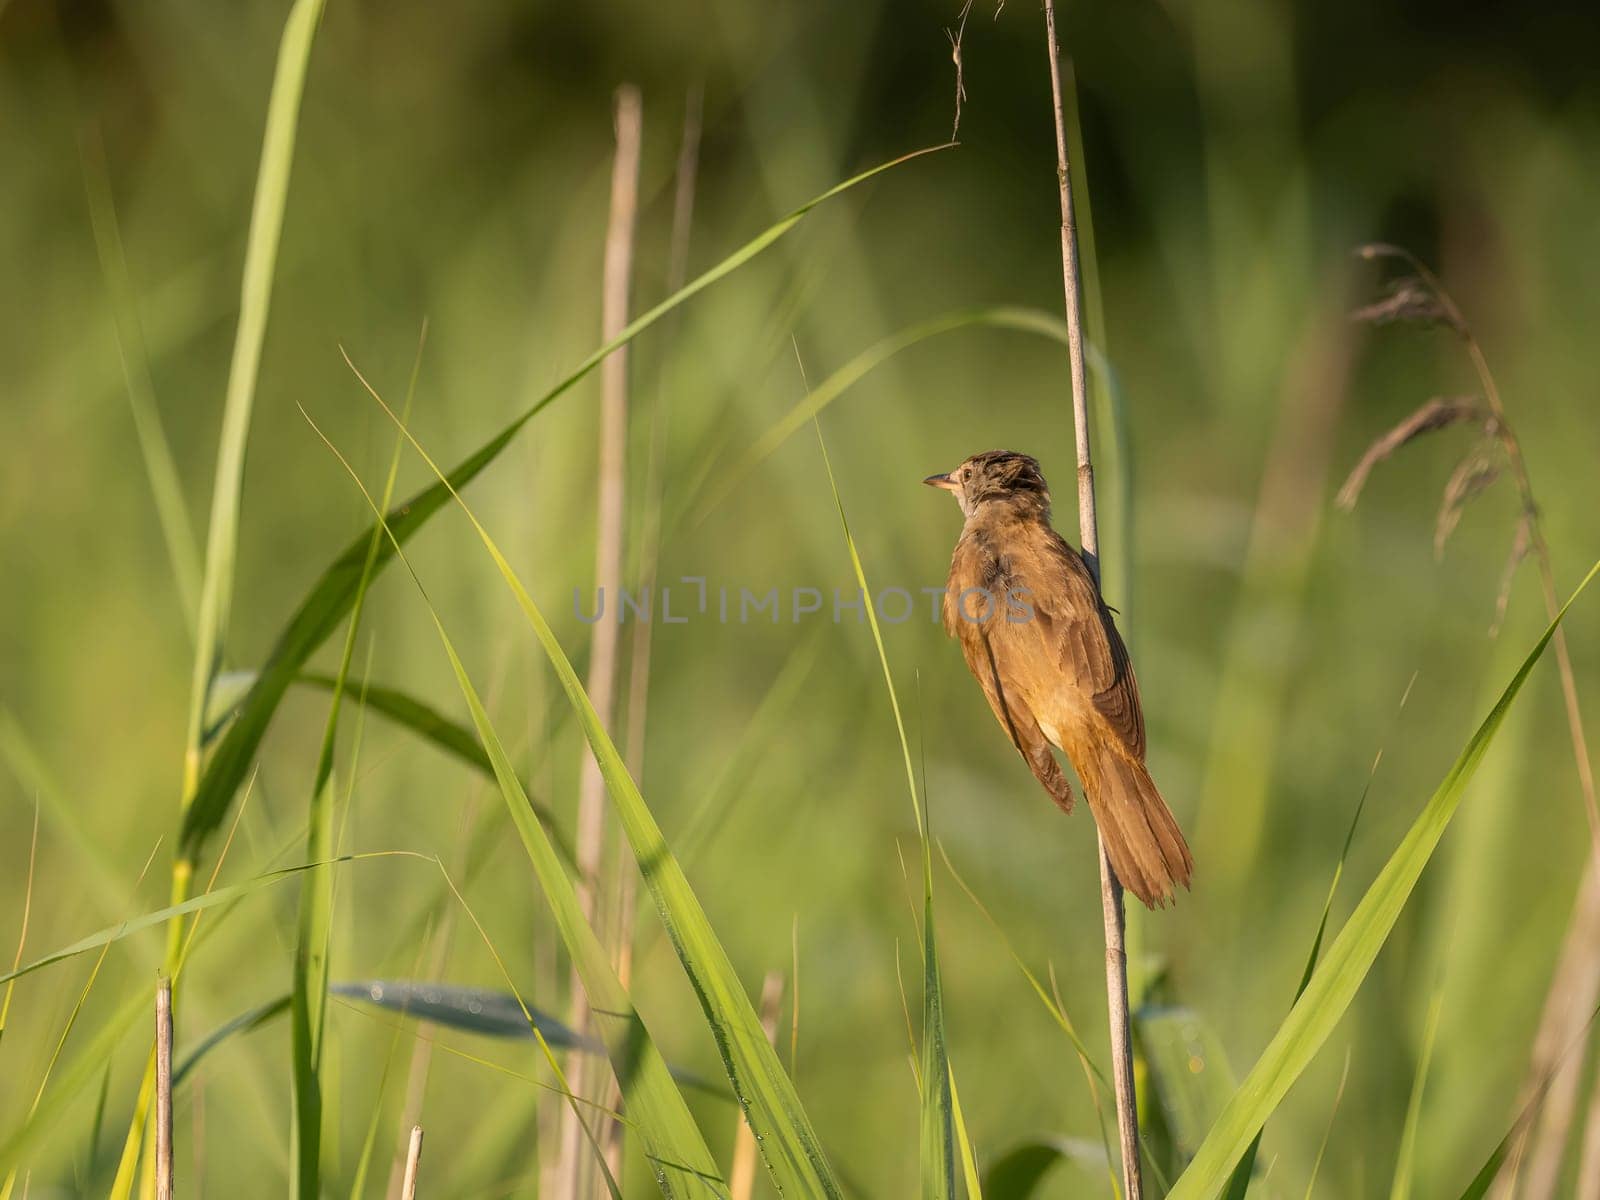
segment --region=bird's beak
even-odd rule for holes
[[[935,474],[923,479],[924,484],[954,493],[960,492],[960,484],[949,474]]]

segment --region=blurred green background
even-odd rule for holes
[[[1595,8],[1220,2],[1067,5],[1062,34],[1077,74],[1108,354],[1125,393],[1132,472],[1131,561],[1108,512],[1107,583],[1139,668],[1154,772],[1195,847],[1195,892],[1138,926],[1158,1000],[1198,1013],[1242,1075],[1288,1009],[1350,817],[1376,752],[1385,751],[1333,914],[1343,920],[1544,625],[1534,568],[1517,574],[1500,637],[1486,637],[1517,511],[1506,480],[1472,503],[1441,562],[1431,548],[1440,491],[1470,435],[1440,432],[1379,467],[1353,515],[1331,498],[1367,443],[1430,396],[1476,390],[1458,342],[1442,330],[1370,329],[1347,318],[1382,282],[1352,246],[1398,241],[1436,266],[1481,338],[1528,456],[1563,596],[1600,551],[1593,339],[1600,317],[1600,102]],[[706,96],[690,269],[703,270],[801,202],[861,168],[950,137],[956,3],[378,4],[332,0],[312,53],[250,443],[228,668],[253,668],[318,572],[368,520],[362,499],[296,408],[300,404],[376,485],[393,431],[339,358],[341,345],[387,397],[402,397],[423,318],[430,322],[412,425],[441,463],[472,450],[596,346],[615,86],[637,83],[645,112],[635,310],[664,296],[675,158],[689,89]],[[34,805],[42,812],[28,957],[166,900],[192,651],[134,430],[85,179],[109,182],[152,383],[196,530],[203,536],[265,106],[286,5],[14,1],[0,9],[0,397],[0,734],[0,938],[20,922]],[[1003,303],[1060,313],[1058,222],[1043,21],[1037,5],[979,3],[966,25],[960,147],[898,167],[820,209],[773,249],[638,340],[631,359],[630,555],[637,554],[651,422],[666,411],[661,577],[763,591],[855,586],[815,436],[804,427],[748,476],[734,465],[806,393],[796,350],[812,385],[885,336],[951,311]],[[865,624],[801,621],[657,625],[642,790],[673,840],[709,805],[686,869],[748,984],[799,963],[797,1083],[824,1142],[863,1196],[914,1194],[918,1108],[896,970],[917,981],[917,935],[903,861],[916,839],[891,712]],[[1321,1195],[1360,1197],[1389,1189],[1431,997],[1442,995],[1439,1035],[1419,1125],[1415,1194],[1457,1191],[1508,1125],[1582,866],[1587,829],[1553,663],[1542,664],[1345,1023],[1265,1132],[1266,1195],[1302,1195],[1347,1058],[1348,1084],[1321,1173]],[[1075,539],[1068,371],[1056,342],[977,327],[923,341],[866,376],[820,418],[855,538],[874,586],[940,586],[960,514],[917,481],[983,448],[1026,449],[1056,483],[1059,525]],[[924,756],[935,835],[1028,964],[1054,967],[1067,1010],[1105,1062],[1101,937],[1091,821],[1054,810],[1000,734],[959,656],[919,601],[916,620],[886,628],[887,651]],[[565,960],[496,795],[458,763],[375,717],[340,750],[344,850],[406,849],[443,857],[530,1000],[565,1013]],[[557,1110],[531,1083],[439,1049],[420,1067],[409,1035],[380,1098],[393,1020],[334,1003],[327,1177],[343,1191],[375,1103],[387,1156],[411,1074],[443,1195],[535,1194],[534,1123]],[[1099,1140],[1079,1064],[994,930],[940,866],[936,882],[952,1058],[980,1160],[1038,1134]],[[459,513],[444,512],[412,543],[419,572],[533,786],[571,828],[582,740],[527,629]],[[590,635],[572,604],[593,582],[598,384],[593,377],[539,416],[468,494],[581,665]],[[415,975],[499,987],[499,971],[426,862],[388,857],[339,868],[333,978]],[[277,1191],[289,1158],[288,1028],[283,1023],[218,1049],[179,1101],[183,1190]],[[257,894],[205,944],[185,975],[179,1046],[289,987],[293,887]],[[296,860],[327,698],[296,690],[276,718],[224,877]],[[103,1195],[142,1066],[143,1039],[127,1038],[113,1063],[98,1146],[91,1088],[32,1156],[32,1195]],[[392,569],[376,584],[355,663],[465,720],[450,671],[409,578]],[[0,1053],[0,1130],[20,1123],[90,964],[82,959],[21,981]],[[645,910],[635,993],[668,1058],[714,1078],[717,1055],[670,949]],[[160,959],[156,931],[113,949],[73,1038],[81,1040]],[[1600,641],[1590,598],[1569,629],[1580,695],[1600,707]],[[438,1031],[436,1040],[531,1077],[545,1068],[529,1046]],[[1061,1165],[1038,1195],[1109,1195],[1105,1171]],[[696,1099],[712,1147],[726,1161],[734,1111]],[[401,490],[430,479],[408,455]]]

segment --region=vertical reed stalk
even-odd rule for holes
[[[157,1200],[173,1200],[172,1039],[172,979],[164,974],[158,983],[155,1010],[156,1083],[155,1182]]]
[[[403,1200],[415,1200],[418,1174],[423,1138],[423,1128],[419,1125],[414,1125],[410,1133],[401,1194]]]
[[[673,295],[685,284],[702,120],[703,88],[697,85],[688,92],[676,169],[673,211],[665,293]],[[652,415],[644,484],[644,519],[640,534],[639,590],[647,599],[656,592],[662,532],[663,481],[662,466],[669,414],[669,396],[665,386],[660,386]],[[626,717],[625,762],[631,776],[642,785],[649,688],[653,620],[636,621],[629,651],[629,672]],[[614,930],[616,974],[625,989],[631,986],[638,875],[633,865],[621,860],[617,869]],[[613,1175],[620,1175],[623,1125],[613,1121],[607,1128],[604,1141],[607,1162]],[[611,1089],[613,1101],[620,1102],[620,1089],[614,1082]],[[669,332],[663,343],[672,343]]]
[[[1083,339],[1082,287],[1070,177],[1059,48],[1053,0],[1044,0],[1052,95],[1061,219],[1061,249],[1076,450],[1080,539],[1084,558],[1098,585],[1100,575],[1095,495],[1088,421],[1088,394]],[[1123,895],[1101,839],[1099,845],[1109,1027],[1124,1184],[1128,1200],[1143,1200],[1127,980]]]
[[[611,600],[612,612],[595,623],[585,689],[601,722],[609,729],[613,721],[618,670],[627,433],[627,347],[614,351],[601,365],[601,416],[598,469],[596,588]],[[611,342],[626,328],[636,224],[642,116],[640,93],[626,84],[616,92],[614,114],[616,139],[602,281],[602,341]],[[597,762],[586,746],[581,769],[576,836],[579,900],[586,920],[598,929],[605,840],[605,787]],[[577,1200],[588,1194],[593,1182],[576,1108],[569,1107],[562,1118],[555,1196]],[[579,1097],[592,1096],[603,1084],[605,1067],[601,1059],[581,1056],[572,1077]],[[570,1025],[581,1033],[589,1029],[587,999],[574,969]]]

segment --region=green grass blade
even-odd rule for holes
[[[238,1035],[252,1032],[268,1024],[289,1011],[291,998],[288,992],[272,1000],[249,1009],[216,1028],[192,1048],[178,1062],[173,1071],[173,1088],[177,1089],[206,1056],[223,1043]]]
[[[991,1164],[985,1176],[985,1194],[989,1200],[1030,1200],[1056,1166],[1061,1163],[1075,1164],[1087,1175],[1103,1175],[1110,1169],[1110,1160],[1099,1145],[1083,1139],[1051,1136],[1031,1139],[1015,1146]]]
[[[1396,1168],[1389,1200],[1410,1200],[1417,1139],[1422,1113],[1422,1103],[1438,1031],[1444,993],[1442,980],[1434,990],[1425,1024],[1424,1035],[1397,1156]]]
[[[291,991],[291,1007],[294,1120],[292,1195],[314,1199],[320,1194],[323,1100],[321,1074],[323,1034],[329,976],[328,953],[332,927],[333,883],[331,869],[319,868],[307,872],[302,879]],[[340,711],[358,634],[365,598],[383,540],[380,529],[375,525],[355,592],[338,668],[331,687],[331,698],[308,808],[305,859],[320,863],[333,852],[334,767]],[[379,511],[387,510],[393,498],[403,441],[396,436]],[[427,332],[424,324],[408,385],[404,412],[410,413]]]
[[[852,567],[861,595],[891,703],[906,770],[908,788],[920,837],[923,893],[922,938],[923,978],[923,1029],[920,1078],[922,1085],[920,1133],[920,1167],[922,1195],[927,1200],[948,1200],[955,1195],[953,1117],[953,1079],[946,1040],[941,979],[938,964],[933,907],[930,820],[921,803],[903,718],[866,576],[848,521],[819,426],[813,421]]]
[[[492,777],[492,764],[470,729],[446,716],[425,702],[397,688],[351,677],[346,680],[345,690],[364,694],[366,708],[405,728],[436,747],[487,775]],[[337,684],[337,677],[323,673],[307,671],[300,673],[295,682],[331,692]],[[546,809],[541,813],[547,820],[552,818]]]
[[[492,779],[493,767],[472,730],[403,690],[351,675],[346,679],[342,690],[362,696],[363,709],[375,712]],[[217,693],[225,686],[233,693],[215,704],[208,718],[208,738],[226,726],[258,677],[254,671],[233,671],[219,677],[213,688],[214,703],[219,699]],[[545,804],[530,799],[535,813],[545,825],[560,852],[569,865],[575,861],[569,842],[553,812]],[[295,675],[293,683],[330,692],[339,684],[336,675],[307,670]],[[0,709],[0,752],[10,756],[8,739],[15,727],[8,714]]]
[[[983,1200],[983,1188],[974,1150],[966,1124],[953,1071],[950,1076],[950,1086],[955,1128],[963,1176],[968,1200]]]
[[[352,605],[372,532],[368,530],[355,538],[318,579],[285,626],[237,716],[211,758],[183,822],[182,847],[186,856],[197,857],[210,835],[220,826],[286,689],[314,651],[329,637]],[[615,349],[626,344],[683,303],[747,263],[787,233],[815,207],[890,168],[943,147],[935,147],[897,158],[846,180],[802,205],[629,325],[616,338],[595,350],[561,381],[437,483],[426,488],[387,514],[387,526],[395,542],[404,544],[458,491],[489,466],[532,418],[584,378]],[[392,558],[393,546],[385,541],[373,569],[382,570]]]
[[[1293,1009],[1206,1138],[1192,1163],[1178,1180],[1168,1200],[1198,1200],[1218,1194],[1235,1162],[1337,1025],[1366,976],[1461,801],[1462,796],[1507,713],[1571,604],[1600,570],[1597,562],[1530,652],[1402,842],[1356,908]]]
[[[247,896],[271,885],[318,868],[381,857],[424,857],[408,851],[395,850],[342,855],[322,863],[306,863],[265,872],[241,883],[215,889],[177,904],[167,906],[101,929],[75,942],[51,952],[0,976],[1,985],[93,949],[120,941],[143,930]]]
[[[268,106],[241,283],[240,310],[224,400],[203,571],[195,627],[195,649],[181,778],[180,806],[186,826],[201,784],[205,718],[210,705],[210,688],[223,662],[232,598],[246,451],[288,188],[297,125],[311,49],[324,0],[296,0],[284,25]],[[126,1200],[132,1194],[154,1082],[153,1058],[148,1061],[110,1193],[112,1200]],[[193,858],[180,839],[172,870],[171,899],[176,903],[189,897],[193,879]],[[182,935],[181,925],[175,922],[168,931],[164,967],[175,976]],[[241,763],[237,783],[242,782],[248,763]]]
[[[725,500],[742,481],[786,441],[875,368],[902,351],[943,333],[970,327],[991,327],[1036,333],[1065,344],[1067,336],[1064,321],[1042,311],[1028,308],[1006,306],[955,311],[914,324],[868,347],[821,382],[767,431],[705,492],[701,500],[693,506],[690,519],[696,523]]]
[[[554,670],[590,744],[622,825],[679,959],[697,994],[734,1090],[777,1185],[786,1195],[839,1198],[842,1192],[795,1091],[732,964],[659,827],[606,732],[551,627],[487,531],[452,486],[451,491],[516,598]],[[409,432],[407,438],[448,488],[449,481]],[[512,812],[520,825],[538,826],[520,811]],[[485,743],[493,758],[496,748]]]
[[[284,27],[268,109],[242,277],[239,321],[228,375],[197,621],[196,655],[191,690],[188,744],[190,759],[185,765],[186,794],[199,777],[198,751],[211,680],[222,659],[231,604],[245,458],[295,143],[296,128],[312,44],[324,0],[296,0]]]
[[[726,1196],[726,1187],[699,1130],[592,926],[584,918],[577,894],[546,832],[531,812],[523,787],[441,620],[413,573],[484,747],[493,764],[499,788],[583,986],[597,1029],[610,1057],[624,1101],[664,1196]],[[378,517],[378,527],[387,531],[381,510],[352,470],[350,474]],[[391,543],[409,572],[410,566],[391,533]]]
[[[1316,930],[1294,997],[1296,1003],[1304,993],[1316,969],[1342,875],[1382,756],[1381,752],[1375,759],[1352,816],[1341,851],[1335,867]],[[1235,1167],[1224,1192],[1224,1200],[1244,1200],[1252,1178],[1263,1132],[1258,1130],[1246,1151]]]
[[[1507,1158],[1513,1145],[1539,1111],[1556,1077],[1567,1065],[1572,1055],[1587,1044],[1590,1026],[1600,1017],[1600,1008],[1596,1008],[1561,1055],[1552,1064],[1532,1096],[1528,1100],[1508,1131],[1494,1149],[1461,1196],[1461,1200],[1480,1200],[1488,1194]]]

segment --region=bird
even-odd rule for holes
[[[1065,813],[1073,809],[1073,789],[1050,747],[1062,750],[1076,771],[1118,881],[1150,908],[1162,907],[1191,882],[1194,863],[1183,834],[1145,766],[1146,736],[1137,682],[1128,653],[1085,558],[1050,525],[1050,492],[1037,460],[1020,452],[997,450],[973,455],[952,471],[927,477],[923,483],[953,493],[965,518],[953,555],[943,601],[943,626],[958,642],[1000,725],[1045,790]]]

